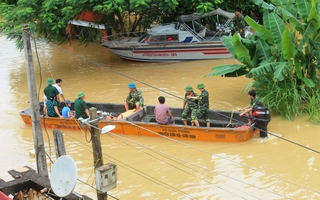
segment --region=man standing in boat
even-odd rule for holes
[[[133,109],[135,108],[137,110],[142,109],[144,103],[144,99],[143,99],[141,91],[137,89],[135,83],[131,82],[132,83],[129,83],[128,87],[130,91],[129,90],[129,94],[126,99],[124,105],[127,112],[129,109]]]
[[[205,122],[207,127],[210,127],[210,120],[208,116],[209,108],[209,94],[205,89],[204,90],[205,86],[203,83],[199,83],[197,86],[197,87],[201,92],[201,94],[200,95],[195,97],[191,96],[186,97],[189,99],[194,99],[198,100],[198,106],[191,115],[191,118],[196,126],[199,126],[199,122],[198,120],[199,118],[203,118]]]
[[[236,32],[240,33],[241,37],[244,37],[245,36],[244,29],[246,25],[243,15],[241,14],[241,10],[238,6],[236,9],[235,7],[235,17],[232,18],[231,22],[233,22],[233,26],[231,30],[233,36]]]
[[[199,96],[195,93],[194,92],[192,86],[188,85],[187,87],[186,85],[185,91],[186,91],[184,100],[182,110],[183,110],[182,115],[182,120],[185,126],[186,124],[187,126],[187,120],[188,116],[190,116],[193,111],[193,110],[197,109],[198,104],[198,100],[194,99],[189,99],[186,97],[191,96],[195,97]],[[193,127],[194,123],[191,119],[191,124]]]
[[[58,103],[60,102],[59,93],[60,92],[56,89],[57,88],[53,86],[54,82],[52,78],[48,78],[46,82],[47,84],[47,85],[44,89],[44,102],[43,113],[46,113],[46,108],[47,110],[46,105],[47,101],[49,100],[51,95],[54,95],[55,98]]]
[[[62,79],[58,78],[57,80],[56,78],[56,84],[52,85],[59,91],[60,96],[63,100],[65,102],[66,101],[64,96],[63,93],[61,86],[62,86]],[[60,101],[59,103],[61,103],[61,98]]]
[[[85,119],[85,118],[89,118],[90,115],[89,112],[86,102],[84,101],[85,95],[85,93],[83,92],[79,92],[78,95],[77,99],[74,102],[75,118],[77,118],[77,120],[80,116],[81,117]]]

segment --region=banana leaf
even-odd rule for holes
[[[312,4],[314,5],[311,10],[309,15],[306,21],[307,21],[315,20],[317,23],[319,27],[320,25],[320,17],[319,13],[320,11],[320,7],[319,2],[315,1],[317,0],[312,0]]]
[[[306,57],[304,53],[302,52],[300,52],[296,54],[293,59],[294,61],[294,65],[293,65],[295,72],[296,75],[298,79],[302,80],[304,78],[303,76],[303,72],[302,74],[303,69],[302,68],[304,64],[305,66],[306,61]]]
[[[276,11],[282,15],[282,16],[285,20],[289,20],[291,24],[293,24],[299,27],[304,26],[305,24],[299,21],[296,17],[286,10],[286,8],[280,8],[282,7],[276,9]]]
[[[283,58],[287,60],[291,60],[292,58],[295,54],[295,46],[292,40],[292,36],[289,31],[287,27],[283,33],[282,38],[282,43],[281,41],[282,46],[282,50]]]
[[[246,65],[250,68],[252,68],[251,55],[250,57],[249,51],[242,43],[241,38],[239,34],[234,34],[232,38],[232,42],[234,46],[234,51],[235,49],[236,56],[235,58],[240,62]]]
[[[271,50],[269,45],[267,44],[265,40],[261,39],[257,40],[257,51],[256,53],[260,62],[265,61],[269,63],[274,61],[275,59],[273,55],[271,54]]]
[[[267,30],[269,30],[272,36],[272,40],[273,42],[272,45],[274,42],[273,35],[272,34],[270,30],[269,18],[268,20],[269,17],[269,13],[264,13],[263,18],[264,26],[265,26]]]
[[[257,67],[260,63],[259,58],[257,54],[257,49],[256,47],[256,51],[252,57],[251,55],[252,59],[251,61],[252,65],[252,69],[253,68]]]
[[[276,7],[274,5],[270,4],[267,3],[262,0],[254,0],[254,3],[259,6],[260,6],[265,9],[270,10],[272,10]]]
[[[278,63],[273,63],[275,70],[273,79],[276,80],[282,81],[284,80],[287,75],[288,77],[289,71],[290,73],[291,68],[289,67],[287,62],[276,62]]]
[[[222,36],[221,39],[222,42],[227,49],[234,58],[236,58],[236,54],[234,48],[234,46],[232,42],[232,36]]]
[[[270,30],[269,30],[265,27],[259,24],[251,18],[248,15],[247,17],[246,15],[245,20],[252,29],[256,31],[261,33],[264,40],[266,40],[269,44],[273,44],[274,43],[272,34]]]
[[[306,85],[307,86],[311,88],[315,87],[315,83],[311,80],[313,79],[306,78],[301,79],[303,80],[303,81]]]
[[[310,5],[310,1],[306,0],[296,0],[296,4],[298,12],[301,17],[305,22],[306,20],[304,19],[307,19],[310,13],[311,6]]]
[[[305,47],[308,42],[309,44],[310,39],[314,40],[314,38],[312,38],[312,37],[315,32],[314,30],[317,28],[319,29],[319,27],[315,27],[314,28],[313,23],[309,23],[306,28],[305,27],[304,33],[300,33],[303,34],[299,44],[297,48],[298,51],[301,52],[303,51],[304,45]],[[304,52],[307,53],[309,52]]]
[[[258,76],[262,74],[266,74],[274,72],[273,73],[273,79],[276,80],[283,81],[285,77],[286,76],[287,76],[290,71],[290,67],[289,67],[287,62],[276,62],[270,63],[264,62],[264,63],[259,66],[259,67],[251,69],[250,72],[252,74],[255,76]]]
[[[242,68],[240,69],[235,71],[224,75],[224,77],[238,77],[247,75],[248,71]]]
[[[285,25],[281,18],[275,13],[270,13],[269,12],[268,17],[269,22],[270,30],[272,33],[275,43],[276,44],[278,49],[280,50],[282,49],[281,46],[282,34],[285,28]]]
[[[235,64],[231,65],[226,64],[228,65],[221,65],[212,67],[212,72],[205,75],[205,77],[214,76],[221,76],[232,77],[236,77],[244,75],[249,71],[246,70],[246,66],[242,65]]]
[[[295,0],[271,0],[271,3],[275,4],[277,6],[276,11],[276,12],[280,13],[282,12],[278,10],[280,9],[281,10],[282,9],[290,13],[294,16],[298,16],[297,10],[296,7]]]
[[[271,3],[278,7],[279,6],[281,6],[285,4],[283,1],[279,0],[270,0]]]
[[[264,61],[259,65],[261,66],[251,69],[250,72],[251,74],[256,75],[266,74],[274,71],[274,69],[272,63],[269,63],[265,61]]]
[[[256,41],[251,39],[249,39],[241,38],[242,45],[243,44],[246,48],[247,49],[248,49],[250,57],[252,58],[256,52]]]

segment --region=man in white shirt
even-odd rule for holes
[[[61,86],[62,84],[62,79],[58,78],[57,80],[56,78],[56,84],[52,85],[59,91],[60,96],[63,100],[65,102],[66,101],[64,96],[63,93]],[[59,97],[59,103],[61,103],[61,99]]]

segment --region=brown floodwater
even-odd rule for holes
[[[297,118],[292,121],[288,121],[278,116],[273,116],[268,128],[274,136],[263,142],[256,138],[244,143],[220,143],[193,141],[179,141],[157,138],[107,134],[101,135],[104,163],[113,163],[117,165],[118,174],[117,187],[109,192],[110,199],[221,199],[320,199],[320,173],[318,168],[320,163],[319,146],[320,137],[318,125],[313,125],[304,118]],[[203,82],[210,95],[210,108],[231,110],[248,105],[248,98],[245,90],[252,80],[242,77],[237,78],[203,77],[211,71],[211,67],[219,64],[236,63],[234,59],[171,63],[145,63],[125,61],[118,58],[99,44],[90,44],[86,47],[77,44],[56,46],[37,41],[37,55],[33,44],[36,84],[41,96],[47,78],[61,78],[63,82],[62,88],[66,99],[74,100],[78,92],[83,91],[86,95],[85,101],[122,103],[128,93],[127,84],[133,80],[142,92],[147,105],[157,105],[157,96],[164,95],[168,106],[181,107],[185,86],[189,84],[195,88],[198,82]],[[26,165],[36,169],[36,160],[28,153],[34,149],[32,127],[24,125],[18,113],[29,106],[29,101],[24,51],[17,50],[13,41],[8,41],[1,35],[0,40],[0,63],[1,105],[0,109],[1,145],[0,177],[6,180],[12,180],[6,171]],[[88,133],[78,131],[63,131],[67,153],[75,160],[78,170],[78,180],[75,191],[96,199],[92,149]],[[47,152],[55,161],[52,129],[42,129]],[[52,165],[47,158],[49,173]]]

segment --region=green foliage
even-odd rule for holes
[[[236,6],[240,6],[248,12],[258,10],[256,6],[250,2],[244,3],[240,0],[233,1],[229,0],[225,1],[219,0],[210,1],[204,0],[128,0],[67,0],[63,1],[59,0],[4,0],[0,6],[0,18],[6,21],[0,23],[0,31],[4,32],[11,39],[17,38],[20,43],[20,36],[11,32],[23,24],[27,24],[35,29],[31,30],[39,37],[43,37],[46,41],[54,41],[60,43],[67,41],[74,38],[74,32],[81,33],[81,35],[77,34],[81,42],[93,41],[99,35],[99,31],[92,28],[71,26],[67,23],[73,19],[77,18],[84,12],[92,12],[100,16],[96,19],[96,23],[105,24],[108,34],[141,31],[145,31],[152,24],[156,24],[175,21],[181,15],[195,12],[204,13],[220,7],[225,10],[233,11]],[[214,19],[205,21],[214,25]],[[66,34],[66,27],[68,31]]]
[[[66,37],[65,29],[66,25],[65,21],[61,16],[60,10],[64,6],[64,2],[59,0],[46,0],[41,2],[33,0],[19,0],[16,5],[4,4],[0,6],[0,10],[1,16],[6,22],[1,24],[0,29],[1,31],[6,33],[10,39],[17,38],[17,43],[18,47],[23,47],[21,40],[21,25],[27,25],[35,32],[39,35],[41,35],[48,39],[48,41],[63,41]]]
[[[33,32],[49,41],[56,41],[60,43],[72,39],[72,33],[79,30],[73,26],[68,26],[69,21],[76,18],[84,12],[93,12],[99,16],[96,20],[96,23],[105,24],[108,30],[112,29],[114,33],[132,32],[138,30],[146,30],[153,23],[161,23],[163,19],[172,21],[182,12],[186,12],[191,13],[196,11],[195,7],[199,6],[199,10],[207,11],[213,8],[212,3],[205,2],[194,0],[181,0],[183,1],[171,0],[160,1],[156,0],[68,0],[64,1],[58,0],[44,0],[40,1],[32,0],[20,0],[16,1],[6,1],[0,5],[0,18],[6,21],[0,24],[0,31],[6,33],[10,39],[17,38],[19,43],[20,38],[16,33],[12,34],[10,33],[22,24],[27,24],[31,27],[35,28]],[[81,42],[87,42],[95,38],[98,31],[91,28],[81,28],[84,34],[80,36]],[[71,35],[65,32],[68,27]],[[182,7],[176,12],[177,7]]]
[[[290,120],[294,117],[301,116],[302,114],[300,107],[303,99],[302,95],[300,94],[298,88],[294,86],[298,86],[294,83],[296,82],[290,83],[284,82],[281,84],[274,82],[270,82],[272,83],[269,83],[267,88],[263,88],[266,89],[272,89],[268,91],[270,92],[266,92],[266,90],[262,90],[263,86],[262,88],[258,88],[257,91],[262,96],[263,94],[262,102],[263,100],[264,104],[270,108],[273,108],[272,111],[275,114],[283,115],[285,117]],[[255,83],[254,86],[256,86]]]
[[[320,65],[319,61],[320,57],[320,2],[315,0],[308,1],[302,0],[283,1],[279,0],[273,0],[271,4],[267,3],[262,0],[254,0],[255,3],[265,9],[263,17],[264,25],[260,25],[254,20],[247,16],[245,20],[251,27],[255,31],[255,35],[249,39],[240,38],[236,33],[233,37],[224,37],[222,41],[231,54],[244,65],[230,65],[216,66],[212,68],[213,71],[205,76],[224,76],[228,77],[243,74],[254,80],[253,86],[260,91],[260,95],[273,112],[284,115],[288,119],[299,115],[303,112],[307,112],[311,117],[315,117],[318,110],[320,92],[317,86],[320,86],[319,75]]]
[[[241,76],[247,73],[247,72],[243,65],[239,65],[235,64],[233,65],[221,65],[214,68],[214,72],[211,72],[215,75],[220,76],[224,75],[228,77],[236,77]],[[205,76],[212,76],[213,74],[210,74],[210,73]]]
[[[67,25],[70,20],[77,18],[84,12],[92,12],[99,16],[95,21],[100,24],[105,24],[107,30],[109,34],[139,31],[143,31],[150,27],[151,24],[156,24],[175,21],[181,15],[186,14],[190,14],[194,12],[204,13],[215,9],[219,7],[225,10],[233,11],[236,6],[239,6],[248,13],[259,10],[258,7],[250,2],[243,3],[243,0],[229,0],[225,1],[219,0],[210,1],[204,0],[114,0],[41,0],[4,0],[0,6],[0,18],[6,21],[0,23],[0,31],[4,32],[11,39],[17,38],[19,43],[21,37],[11,31],[18,29],[23,24],[27,24],[33,28],[33,32],[39,37],[43,37],[46,41],[54,41],[60,43],[73,39],[73,32],[80,32],[84,34],[78,35],[81,42],[86,42],[94,40],[100,32],[91,28],[84,28],[71,26]],[[213,21],[211,20],[205,22],[213,24]],[[70,31],[66,34],[66,28]],[[260,14],[258,11],[254,14]]]
[[[316,124],[320,124],[320,109],[318,105],[316,104],[320,103],[316,100],[320,98],[320,97],[319,93],[317,93],[311,97],[310,104],[308,105],[306,105],[306,112],[307,112],[309,116],[309,120],[314,123]]]
[[[315,87],[318,89],[312,90],[304,85],[299,85],[296,81],[290,82],[282,81],[284,82],[275,82],[268,78],[264,76],[260,76],[252,85],[263,98],[261,98],[265,105],[272,109],[273,114],[283,115],[286,119],[291,120],[295,117],[301,116],[305,113],[309,116],[309,120],[314,123],[320,124],[320,115],[319,113],[320,109],[319,105],[320,93],[319,87]]]

